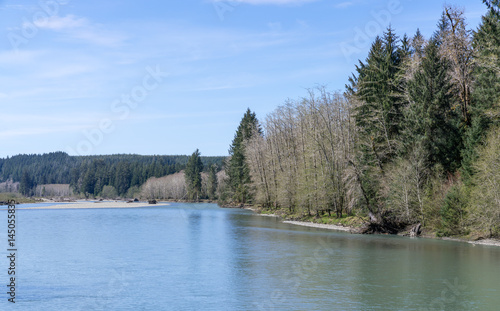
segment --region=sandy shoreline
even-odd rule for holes
[[[321,224],[309,222],[295,221],[282,221],[285,223],[303,226],[310,227],[332,230],[336,230],[353,233],[354,228],[328,224]],[[500,247],[500,240],[492,239],[487,239],[475,241],[471,241],[463,239],[455,238],[445,238],[425,237],[421,237],[423,238],[438,239],[454,241],[459,242],[464,242],[475,245],[495,246]]]
[[[26,210],[43,209],[98,209],[121,208],[135,208],[151,206],[156,206],[146,203],[148,202],[135,202],[131,203],[110,201],[90,202],[79,201],[75,202],[70,202],[61,204],[53,203],[56,205],[45,205],[29,207],[23,207],[21,205],[15,209],[22,209]],[[159,202],[159,205],[166,205],[168,204]]]
[[[353,228],[330,224],[322,224],[309,222],[295,221],[283,221],[283,223],[285,223],[303,226],[310,227],[325,229],[336,230],[347,232],[351,232]]]
[[[472,241],[468,241],[468,243],[475,245],[481,245],[496,246],[500,246],[500,240],[490,239],[483,239],[485,240]]]

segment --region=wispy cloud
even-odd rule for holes
[[[351,6],[355,4],[354,3],[353,1],[347,1],[339,3],[333,6],[336,8],[346,8]]]
[[[119,46],[128,38],[125,34],[112,31],[102,25],[94,23],[85,18],[70,14],[65,16],[60,16],[56,15],[35,21],[36,26],[41,29],[51,30],[57,32],[62,33],[66,36],[62,37],[67,40],[75,40],[79,42],[84,42],[101,46]]]
[[[76,28],[84,27],[89,25],[88,21],[84,18],[77,17],[71,14],[64,17],[57,16],[57,15],[44,19],[36,20],[35,23],[36,26],[42,29],[49,29],[58,31]]]
[[[362,4],[365,2],[362,0],[347,0],[345,1],[338,1],[338,3],[334,4],[333,8],[334,7],[340,9],[342,9],[357,5]]]
[[[281,5],[296,4],[300,4],[318,1],[319,0],[233,0],[230,2],[239,3],[244,3],[254,5]],[[226,0],[224,0],[214,0],[211,2],[222,2]]]

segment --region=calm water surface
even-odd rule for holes
[[[385,236],[365,236],[283,224],[274,218],[255,215],[245,210],[219,208],[212,204],[173,204],[166,206],[128,209],[18,210],[18,277],[17,304],[8,304],[4,289],[0,295],[0,310],[500,310],[500,248],[455,242]],[[1,252],[6,255],[6,212],[2,210],[1,233]],[[6,288],[8,261],[3,254],[0,268],[0,284]]]

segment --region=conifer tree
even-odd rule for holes
[[[250,174],[245,155],[245,144],[255,135],[261,135],[262,130],[261,129],[255,113],[251,112],[249,108],[248,108],[241,121],[231,145],[229,151],[230,158],[229,158],[226,171],[229,178],[229,185],[233,194],[233,201],[240,203],[246,203],[252,200],[252,195],[249,190],[249,186],[251,182]]]
[[[32,194],[34,188],[36,187],[34,182],[32,178],[26,169],[24,169],[22,174],[20,182],[20,188],[19,188],[22,195],[29,196]]]
[[[217,166],[216,164],[212,164],[209,169],[207,193],[209,199],[211,200],[215,200],[216,198],[216,193],[218,184],[217,175]]]
[[[459,115],[452,109],[453,99],[452,87],[448,73],[448,62],[439,55],[438,43],[435,39],[430,41],[425,50],[425,55],[420,65],[420,69],[415,75],[413,80],[408,83],[408,90],[411,102],[406,113],[407,134],[405,140],[405,149],[409,151],[415,144],[421,144],[429,155],[429,162],[435,164],[440,163],[446,171],[453,172],[458,166],[460,162],[460,155],[461,137],[459,129]]]
[[[203,164],[200,157],[200,153],[197,148],[190,157],[187,163],[185,171],[185,178],[187,189],[187,193],[188,199],[198,201],[201,195],[202,181],[201,173],[203,169]]]
[[[475,83],[472,98],[474,103],[471,107],[471,126],[467,131],[465,137],[465,147],[463,151],[462,171],[467,183],[474,174],[474,168],[473,164],[477,157],[476,147],[484,141],[485,134],[491,125],[499,116],[499,112],[494,110],[500,103],[500,15],[496,14],[493,8],[482,18],[482,22],[478,29],[474,34],[473,44],[475,51],[475,57],[478,65],[475,69],[474,75]]]

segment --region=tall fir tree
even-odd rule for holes
[[[132,176],[130,168],[130,162],[126,162],[122,161],[124,162],[119,162],[116,167],[114,186],[117,191],[119,195],[125,195],[130,186],[130,183]]]
[[[474,72],[475,84],[472,94],[473,104],[470,109],[471,117],[471,126],[467,130],[465,137],[465,147],[463,151],[462,172],[466,182],[470,181],[475,172],[473,164],[477,158],[477,147],[484,141],[485,135],[493,122],[498,119],[499,115],[498,107],[500,103],[500,15],[495,13],[494,8],[494,3],[491,3],[491,8],[487,14],[482,17],[482,22],[478,29],[474,34],[473,43],[477,65]]]
[[[209,200],[213,200],[217,199],[217,193],[216,195],[218,185],[217,174],[217,166],[216,164],[212,164],[209,169],[208,180],[207,193]]]
[[[448,62],[439,55],[438,41],[435,39],[430,41],[424,51],[425,55],[421,62],[419,70],[408,84],[410,103],[406,111],[406,133],[404,141],[405,149],[408,153],[416,145],[421,144],[429,156],[428,162],[435,164],[440,163],[446,171],[451,172],[458,168],[460,161],[461,137],[459,129],[460,120],[459,116],[452,108],[454,98],[448,72]]]
[[[203,169],[203,164],[200,157],[200,153],[197,148],[190,157],[187,163],[185,171],[185,179],[187,187],[187,193],[188,199],[198,201],[201,196],[202,184],[202,180],[201,173]]]
[[[234,202],[241,203],[247,203],[252,201],[252,194],[250,190],[251,179],[249,169],[246,161],[245,150],[245,145],[247,141],[255,135],[261,135],[262,131],[255,113],[248,108],[243,117],[238,128],[229,150],[230,157],[227,163],[226,172],[229,178],[229,184],[233,196],[232,198]]]
[[[36,187],[35,183],[33,179],[27,170],[25,169],[22,174],[20,182],[19,191],[25,196],[31,196],[33,193],[34,188]]]

